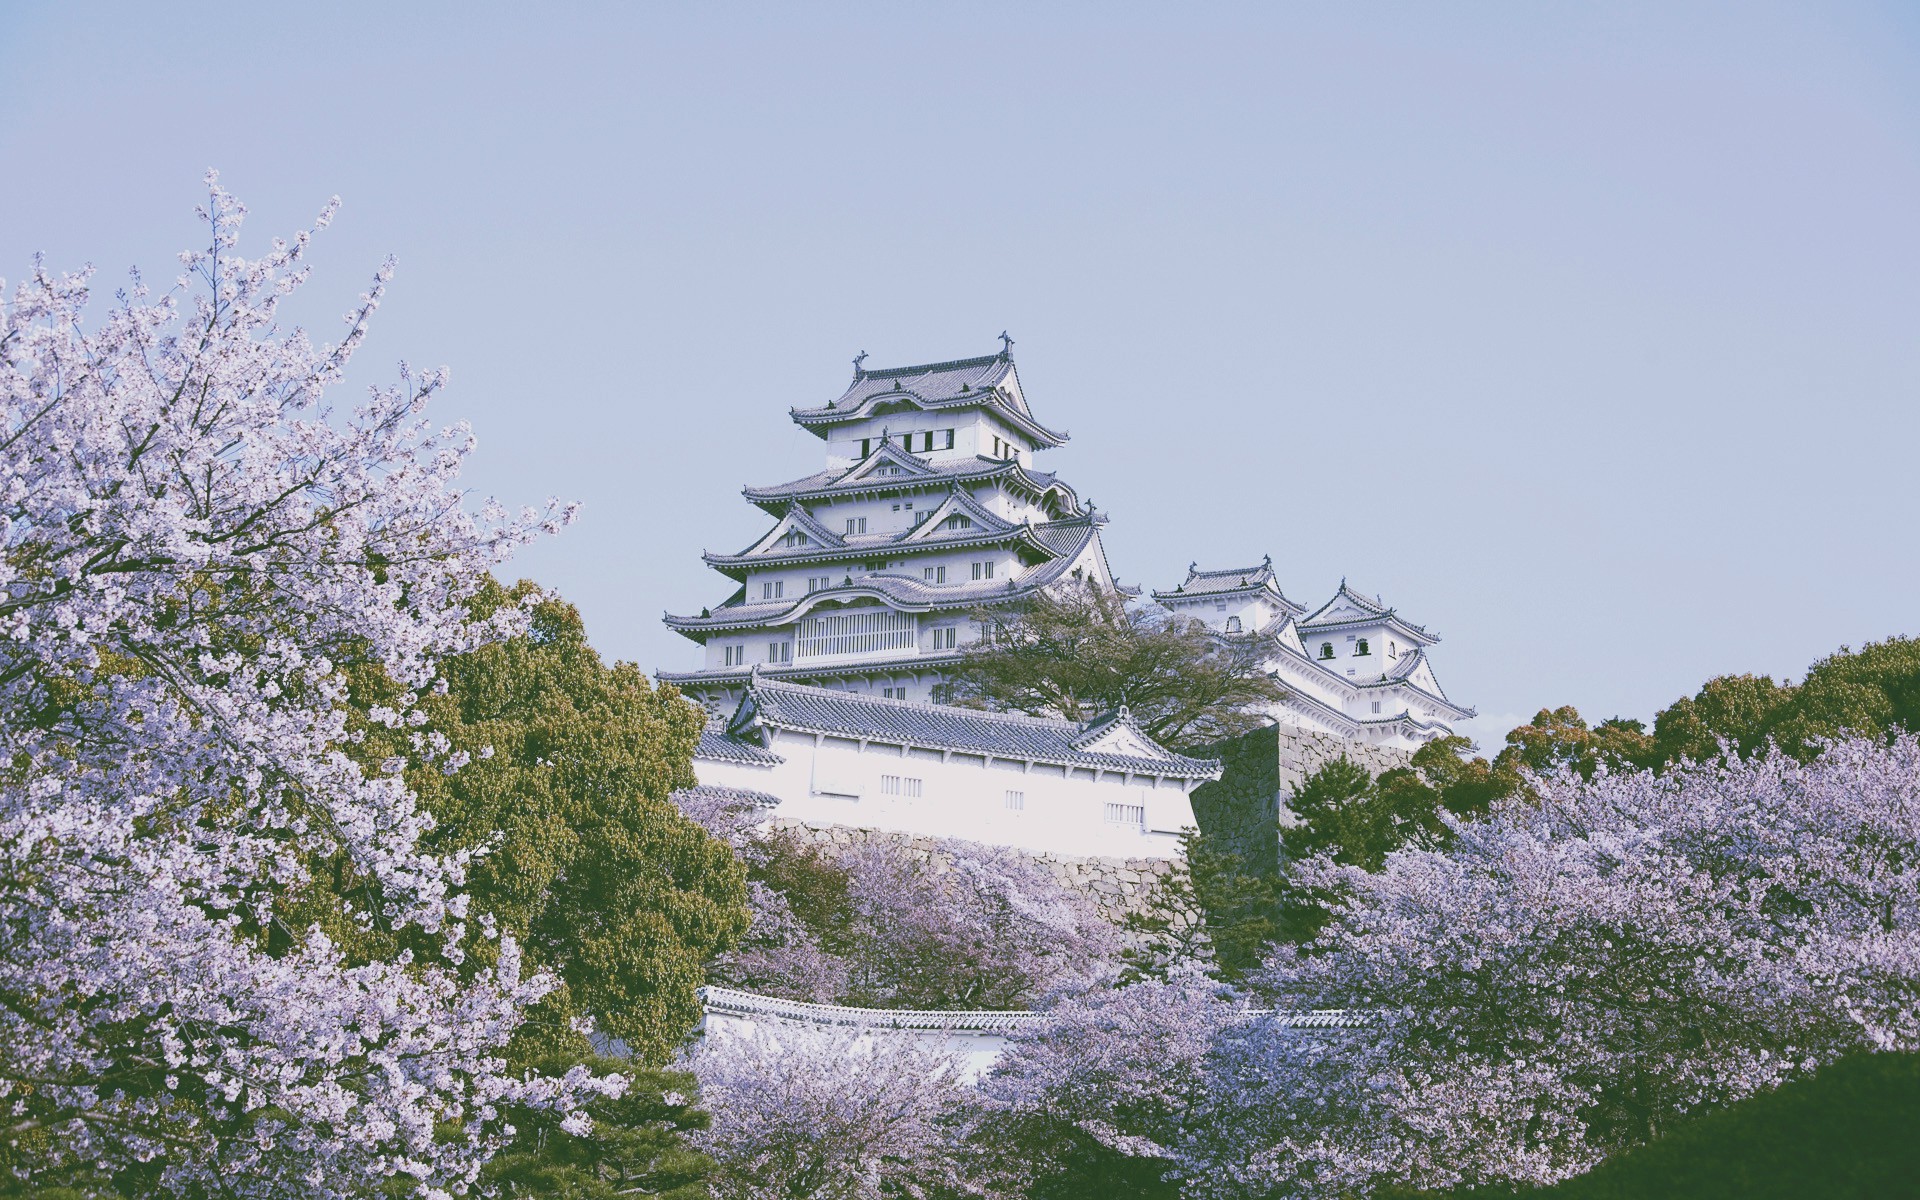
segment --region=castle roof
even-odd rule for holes
[[[848,389],[831,404],[818,408],[790,410],[793,421],[824,439],[838,426],[891,412],[914,410],[932,412],[977,408],[987,410],[1031,438],[1037,447],[1059,446],[1069,439],[1065,432],[1052,430],[1035,421],[1025,401],[1010,354],[1004,350],[1001,354],[946,362],[872,370],[859,367]]]
[[[969,1010],[965,1011],[886,1009],[823,1004],[792,1000],[709,984],[698,990],[705,1014],[747,1019],[760,1018],[795,1024],[854,1029],[918,1030],[960,1033],[1011,1033],[1019,1030],[1043,1027],[1056,1018],[1052,1012],[1027,1010]],[[1373,1014],[1362,1010],[1245,1009],[1244,1018],[1284,1029],[1363,1029],[1373,1024]]]
[[[977,456],[931,461],[904,451],[889,439],[852,467],[828,469],[784,484],[743,488],[745,498],[776,515],[791,501],[835,500],[937,490],[945,487],[1003,481],[1012,490],[1024,492],[1039,500],[1050,494],[1058,495],[1061,516],[1079,511],[1079,500],[1074,490],[1051,473],[1032,470],[1016,460]]]
[[[690,801],[706,801],[726,805],[769,810],[778,808],[781,803],[780,798],[769,793],[753,789],[701,784],[678,790],[670,794],[669,799],[680,805]]]
[[[908,746],[1091,769],[1187,779],[1217,779],[1222,765],[1216,760],[1193,759],[1166,749],[1147,737],[1124,708],[1089,722],[1075,722],[883,698],[769,679],[757,672],[750,675],[747,690],[727,727],[727,739],[757,743],[763,728],[893,742]]]
[[[1377,597],[1370,598],[1356,591],[1343,579],[1335,595],[1312,614],[1299,621],[1298,628],[1303,637],[1382,625],[1393,629],[1409,642],[1422,646],[1438,643],[1441,637],[1400,617],[1395,609],[1384,605]]]
[[[1089,523],[1089,516],[1039,524],[1010,522],[987,509],[957,486],[939,506],[929,510],[922,520],[907,529],[863,535],[832,534],[795,502],[787,516],[753,544],[736,554],[703,554],[704,562],[735,579],[743,579],[754,567],[842,562],[913,550],[949,550],[974,546],[1010,544],[1021,550],[1026,561],[1042,561],[1059,553],[1061,527],[1073,532],[1065,541],[1069,546],[1077,541],[1077,531]],[[809,536],[798,545],[782,547],[784,534],[796,527]],[[957,516],[965,519],[958,528],[948,528],[948,519]]]
[[[755,743],[738,741],[728,737],[725,723],[710,722],[702,730],[695,752],[695,757],[711,760],[728,761],[758,766],[774,766],[785,761],[783,757]]]
[[[1255,566],[1202,571],[1192,563],[1185,581],[1170,591],[1154,590],[1153,598],[1164,603],[1205,596],[1209,598],[1263,592],[1278,600],[1288,615],[1299,615],[1305,608],[1285,596],[1273,571],[1270,556]]]
[[[742,588],[723,605],[700,616],[663,615],[666,625],[701,643],[715,633],[789,623],[822,604],[874,599],[905,612],[963,611],[985,604],[999,604],[1024,597],[1060,578],[1096,538],[1102,519],[1091,514],[1071,520],[1019,527],[1031,533],[1031,543],[1055,556],[1014,579],[973,581],[939,586],[908,575],[885,572],[845,572],[842,583],[804,596],[748,603]],[[849,547],[856,556],[866,546],[883,553],[891,543],[884,540]]]

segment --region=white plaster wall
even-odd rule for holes
[[[777,817],[811,823],[877,829],[922,836],[965,839],[1044,853],[1125,858],[1171,858],[1180,854],[1179,831],[1196,824],[1184,781],[1155,781],[1143,777],[1105,774],[1044,764],[988,761],[982,757],[835,738],[820,739],[776,731],[772,749],[786,759],[779,766],[763,767],[696,758],[694,771],[702,784],[750,788],[780,797]],[[1107,803],[1138,805],[1145,809],[1145,830],[1106,821]],[[883,790],[883,775],[903,780],[899,795]],[[1008,809],[1007,791],[1023,794],[1023,808]],[[920,779],[920,797],[907,796],[907,779]]]
[[[1006,1034],[986,1032],[879,1028],[860,1029],[855,1045],[862,1046],[878,1039],[914,1041],[934,1051],[958,1055],[962,1063],[962,1079],[971,1084],[989,1070],[1003,1051],[1007,1041]],[[798,1034],[808,1036],[837,1028],[761,1015],[747,1016],[709,1012],[705,1015],[701,1028],[703,1036],[710,1039],[731,1038],[751,1039],[758,1033],[779,1046],[783,1037]]]

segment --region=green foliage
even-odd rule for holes
[[[1513,1191],[1483,1188],[1441,1193],[1396,1193],[1405,1200],[1415,1196],[1472,1198],[1525,1197],[1529,1200],[1870,1200],[1914,1194],[1920,1164],[1920,1054],[1860,1054],[1837,1061],[1811,1076],[1686,1123],[1667,1137],[1619,1155],[1589,1173],[1550,1188]]]
[[[1167,980],[1183,967],[1203,964],[1214,977],[1236,982],[1260,963],[1265,947],[1283,935],[1287,890],[1274,855],[1253,856],[1241,845],[1221,835],[1190,829],[1182,833],[1184,859],[1140,906],[1128,912],[1122,926],[1134,937],[1122,956],[1122,985],[1145,979]]]
[[[1390,769],[1376,778],[1344,756],[1328,761],[1296,787],[1290,806],[1298,823],[1281,832],[1284,855],[1289,861],[1324,853],[1337,863],[1377,871],[1392,852],[1405,846],[1442,848],[1450,837],[1441,813],[1464,817],[1484,813],[1494,802],[1520,792],[1523,779],[1511,762],[1468,756],[1475,747],[1467,738],[1451,736],[1428,742],[1415,752],[1408,767]],[[1287,882],[1283,888],[1279,915],[1281,940],[1304,944],[1319,932],[1333,897]]]
[[[1238,735],[1265,723],[1264,709],[1284,691],[1264,670],[1262,653],[1250,638],[1218,638],[1201,623],[1178,618],[1156,605],[1129,605],[1124,596],[1088,583],[1081,583],[1015,604],[974,613],[986,633],[966,653],[936,697],[948,703],[1083,721],[1125,706],[1148,735],[1165,744],[1222,739]]]
[[[686,1147],[681,1134],[705,1123],[688,1099],[669,1104],[667,1092],[693,1094],[690,1079],[657,1071],[697,1023],[705,963],[737,942],[747,925],[744,871],[730,848],[681,814],[668,795],[694,782],[690,761],[704,718],[670,688],[654,688],[632,663],[604,664],[588,644],[577,609],[550,597],[534,605],[530,632],[447,661],[442,668],[447,690],[420,698],[429,723],[420,730],[388,728],[366,716],[374,706],[404,707],[394,682],[373,668],[354,667],[356,755],[372,769],[422,736],[438,734],[472,760],[455,773],[417,766],[406,777],[438,823],[429,843],[441,851],[486,848],[468,875],[475,927],[463,947],[470,969],[494,962],[499,944],[476,928],[483,913],[521,941],[529,968],[554,971],[564,984],[533,1009],[510,1049],[517,1066],[560,1074],[577,1064],[630,1076],[628,1094],[590,1106],[594,1127],[585,1137],[565,1133],[550,1114],[516,1113],[517,1139],[488,1170],[504,1194],[587,1200],[633,1193],[704,1197],[709,1160]],[[598,1059],[572,1022],[588,1015],[630,1049],[632,1060]],[[525,580],[509,590],[492,583],[475,602],[478,616],[525,600],[537,590]],[[337,907],[316,894],[304,913],[324,918]],[[323,882],[350,897],[357,882],[336,874]],[[439,953],[438,944],[422,943],[419,954]],[[357,930],[335,930],[353,946]]]
[[[1508,732],[1506,745],[1494,763],[1516,774],[1522,769],[1543,774],[1569,769],[1590,780],[1603,764],[1611,772],[1634,769],[1650,760],[1654,743],[1640,720],[1613,717],[1590,728],[1574,707],[1566,706],[1553,710],[1541,709],[1530,723]]]
[[[634,1069],[630,1063],[601,1059],[586,1063],[597,1072],[625,1072],[631,1082],[621,1098],[597,1100],[587,1107],[594,1129],[584,1137],[566,1133],[552,1113],[515,1108],[512,1121],[520,1133],[513,1145],[490,1162],[482,1182],[509,1200],[605,1200],[636,1195],[679,1200],[705,1200],[714,1161],[687,1146],[686,1135],[709,1127],[709,1117],[692,1103],[696,1085],[692,1075],[649,1068]],[[532,1060],[534,1068],[561,1075],[578,1060],[562,1054]]]
[[[1854,650],[1847,647],[1813,664],[1799,685],[1776,683],[1768,676],[1726,675],[1709,681],[1695,696],[1682,698],[1656,716],[1651,752],[1642,762],[1662,767],[1684,759],[1701,760],[1718,756],[1723,740],[1742,756],[1755,753],[1771,742],[1803,761],[1818,753],[1818,741],[1849,732],[1879,739],[1900,732],[1920,732],[1920,639],[1895,637]]]
[[[469,875],[473,912],[489,914],[523,942],[530,964],[559,973],[566,989],[538,1006],[529,1035],[549,1050],[576,1040],[566,1029],[573,1016],[589,1014],[644,1062],[662,1064],[700,1018],[697,995],[707,961],[733,944],[746,929],[744,875],[731,850],[681,814],[667,796],[694,781],[690,761],[704,717],[669,688],[655,689],[633,664],[604,665],[589,645],[576,608],[551,598],[535,605],[531,632],[446,662],[447,692],[422,698],[428,726],[473,760],[453,775],[427,767],[407,777],[439,824],[432,841],[441,850],[490,847]],[[407,746],[412,733],[367,722],[362,755],[374,764]],[[510,590],[493,585],[477,600],[478,615],[522,601],[537,589],[525,580]],[[355,692],[365,706],[394,702],[392,682],[367,672]],[[475,934],[467,950],[477,964],[489,961],[496,943]]]

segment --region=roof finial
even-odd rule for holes
[[[868,356],[868,352],[863,350],[852,360],[855,370],[856,379],[864,378],[864,369],[863,365],[864,361]]]
[[[1011,347],[1015,342],[1004,329],[999,336],[1003,343],[1003,349],[1000,357],[1006,358],[1010,357]]]
[[[1189,572],[1190,576],[1197,573],[1197,560],[1189,562]]]
[[[1271,557],[1269,553],[1263,556],[1262,563],[1264,567],[1271,567]]]

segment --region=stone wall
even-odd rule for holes
[[[1323,732],[1287,725],[1274,725],[1231,739],[1189,751],[1197,755],[1222,759],[1222,779],[1202,784],[1190,796],[1200,828],[1210,835],[1223,836],[1259,861],[1277,861],[1277,828],[1293,822],[1286,802],[1308,776],[1333,759],[1344,756],[1374,776],[1411,762],[1411,751],[1366,745]]]
[[[1178,860],[1162,858],[1114,858],[1080,857],[1007,849],[1007,853],[1031,860],[1051,872],[1064,887],[1080,892],[1091,901],[1103,917],[1118,927],[1129,913],[1147,911],[1157,890],[1183,864]],[[774,819],[767,827],[792,830],[815,842],[838,846],[847,846],[886,842],[900,845],[921,860],[938,866],[946,852],[940,839],[888,831],[840,826],[812,825],[788,819]],[[1192,914],[1177,914],[1176,923],[1193,920]]]

